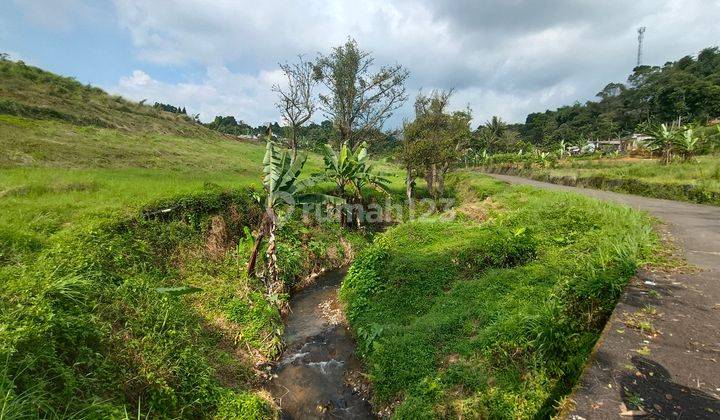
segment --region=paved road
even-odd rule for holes
[[[649,213],[667,224],[669,230],[685,253],[687,262],[701,269],[691,273],[664,273],[642,270],[630,282],[607,324],[572,397],[576,407],[565,414],[571,419],[642,418],[720,418],[720,207],[709,206],[642,197],[605,191],[557,185],[508,175],[488,174],[499,180],[549,189],[579,193],[599,199],[623,204]],[[637,329],[638,322],[645,322],[653,327],[651,331]]]

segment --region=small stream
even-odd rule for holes
[[[370,405],[363,395],[351,383],[358,383],[362,367],[355,355],[355,342],[346,325],[337,297],[339,286],[346,273],[346,269],[337,269],[321,275],[314,284],[295,294],[291,300],[291,312],[286,321],[284,339],[286,346],[267,387],[282,409],[281,419],[306,419],[311,418],[334,419],[375,419]]]

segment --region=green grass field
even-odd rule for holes
[[[651,197],[713,205],[720,205],[720,155],[707,155],[697,157],[687,162],[676,161],[668,165],[663,165],[656,159],[649,159],[618,157],[566,158],[558,161],[551,167],[513,163],[493,164],[485,168],[493,172],[508,173],[561,184],[602,189]]]
[[[22,64],[4,62],[0,64],[0,241],[0,418],[135,418],[274,418],[276,406],[260,390],[258,364],[273,359],[281,347],[282,322],[277,307],[259,280],[248,278],[244,269],[251,247],[243,231],[257,226],[261,210],[246,188],[259,189],[265,143],[247,143],[210,131],[186,118],[106,95],[100,90]],[[341,265],[347,259],[341,237],[353,248],[363,247],[364,236],[340,229],[336,223],[316,224],[293,221],[280,228],[278,254],[282,277],[289,285],[312,272]],[[379,164],[400,191],[403,179],[396,168]],[[180,296],[158,288],[200,287],[202,291]],[[321,171],[321,158],[311,154],[305,172]],[[173,207],[172,213],[146,217],[142,215]]]
[[[696,161],[688,162],[678,162],[668,165],[663,165],[656,159],[595,159],[589,160],[573,159],[562,162],[557,167],[549,171],[552,176],[569,176],[580,177],[601,176],[611,179],[621,179],[632,178],[655,184],[668,185],[674,184],[679,185],[695,185],[709,191],[720,193],[720,156],[697,156]]]
[[[48,236],[98,213],[114,210],[135,210],[140,206],[158,199],[201,190],[207,184],[236,188],[259,185],[264,144],[240,142],[209,132],[200,138],[130,132],[114,129],[74,125],[63,121],[37,120],[0,114],[0,145],[6,153],[0,159],[0,260],[17,260],[17,254],[41,245]],[[382,164],[377,167],[389,176],[395,189],[402,188],[402,176],[396,168]],[[305,167],[308,173],[321,171],[321,158],[312,154]]]
[[[393,405],[396,418],[546,418],[554,413],[579,376],[586,359],[626,283],[653,248],[656,240],[648,217],[625,208],[574,195],[509,186],[476,174],[463,174],[455,185],[467,215],[454,221],[430,220],[411,222],[390,229],[355,259],[340,293],[351,325],[358,335],[360,352],[367,364],[376,400],[382,406]]]

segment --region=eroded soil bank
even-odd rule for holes
[[[296,294],[291,301],[291,312],[286,321],[284,340],[287,347],[274,370],[267,387],[282,410],[282,419],[324,418],[363,419],[374,419],[371,407],[358,381],[362,367],[355,355],[355,343],[345,323],[337,297],[339,287],[347,269],[338,269],[322,274],[313,285]]]

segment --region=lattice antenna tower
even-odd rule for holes
[[[637,33],[638,31],[638,43],[637,58],[637,62],[636,66],[639,67],[642,63],[643,44],[644,36],[646,30],[646,26],[643,26],[638,28]]]

